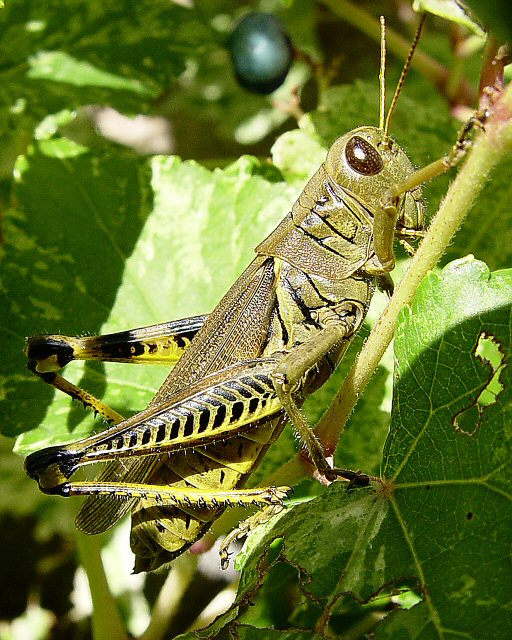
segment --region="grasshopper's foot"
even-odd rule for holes
[[[269,502],[270,506],[276,506],[283,507],[283,501],[288,498],[292,495],[294,491],[292,487],[286,486],[282,486],[278,487],[268,487],[269,498]]]
[[[231,539],[226,543],[228,536],[227,536],[222,543],[219,551],[220,559],[221,569],[225,571],[229,568],[230,557],[233,555],[233,552],[229,551],[229,545],[235,540]]]
[[[348,481],[349,483],[347,489],[348,491],[356,487],[367,487],[370,482],[370,476],[360,470],[356,471],[342,469],[336,468],[331,468],[325,472],[325,476],[328,480],[333,481],[340,477]]]
[[[280,497],[280,501],[274,504],[270,504],[241,522],[238,526],[225,537],[222,543],[219,551],[221,567],[224,571],[228,568],[230,558],[233,554],[229,550],[232,543],[241,539],[258,526],[266,523],[275,515],[276,515],[284,509],[283,499],[289,496],[294,491],[289,487],[280,487],[274,490]]]

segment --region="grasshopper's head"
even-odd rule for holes
[[[405,182],[414,171],[414,167],[401,147],[377,127],[365,126],[353,130],[338,138],[330,148],[324,166],[327,173],[332,182],[347,187],[371,213],[380,205],[385,195],[391,191],[396,192],[396,188]],[[423,225],[425,205],[420,186],[415,189],[401,193],[398,197],[398,210],[397,231],[399,235],[401,229],[413,231],[420,230]]]

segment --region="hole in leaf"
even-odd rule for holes
[[[484,407],[495,403],[499,394],[503,389],[503,385],[500,381],[501,373],[505,365],[505,357],[502,350],[502,346],[495,337],[482,331],[479,336],[475,354],[478,357],[485,363],[492,366],[493,374],[488,384],[481,393],[477,401],[479,405]]]
[[[453,419],[452,423],[457,431],[466,435],[472,436],[480,426],[484,410],[488,407],[496,403],[497,398],[503,389],[503,385],[500,380],[501,373],[506,365],[504,353],[498,340],[492,335],[482,331],[479,335],[474,354],[481,362],[489,368],[491,374],[488,381],[485,385],[476,399],[470,404],[457,413]]]

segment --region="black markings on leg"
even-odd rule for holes
[[[170,440],[175,439],[179,437],[179,433],[181,424],[179,418],[176,418],[173,423],[171,428],[170,435]]]
[[[230,420],[231,423],[235,422],[240,419],[243,413],[244,407],[244,405],[242,401],[237,401],[233,403],[232,408],[232,414]]]
[[[213,429],[220,427],[224,422],[226,418],[226,406],[221,404],[218,408],[217,411],[213,424]]]
[[[165,439],[166,431],[166,424],[162,422],[162,423],[159,424],[157,433],[155,439],[155,443],[159,443],[163,441]]]
[[[184,428],[184,432],[183,434],[185,437],[190,436],[193,434],[194,428],[194,415],[191,413],[187,415]]]
[[[201,410],[198,431],[198,433],[201,433],[207,429],[209,425],[211,418],[211,413],[209,409],[205,407]]]

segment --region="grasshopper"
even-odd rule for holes
[[[321,444],[299,409],[304,400],[331,375],[364,321],[376,284],[390,292],[393,286],[389,274],[395,264],[393,245],[395,237],[405,243],[422,235],[425,206],[421,186],[425,180],[455,165],[466,146],[465,132],[446,158],[416,172],[404,151],[388,136],[390,118],[420,35],[419,29],[384,123],[384,53],[381,57],[381,102],[379,127],[364,126],[348,132],[333,143],[323,164],[305,186],[289,214],[257,248],[255,258],[208,316],[199,316],[119,333],[94,337],[38,336],[28,339],[26,350],[30,369],[44,380],[100,414],[111,425],[104,431],[64,446],[51,447],[31,454],[24,463],[27,472],[45,493],[64,496],[87,495],[76,519],[77,528],[86,533],[101,533],[131,511],[131,547],[136,556],[135,572],[153,570],[173,560],[201,537],[227,506],[255,506],[264,508],[228,537],[228,541],[244,533],[253,524],[281,509],[291,487],[244,488],[245,482],[289,421],[301,439],[306,456],[326,479],[342,478],[362,488],[370,483],[368,474],[330,467]],[[57,373],[63,366],[76,359],[173,364],[173,369],[146,409],[127,419]],[[98,462],[109,463],[94,481],[73,481],[72,476],[79,467]],[[223,566],[228,560],[227,544],[221,552]]]

